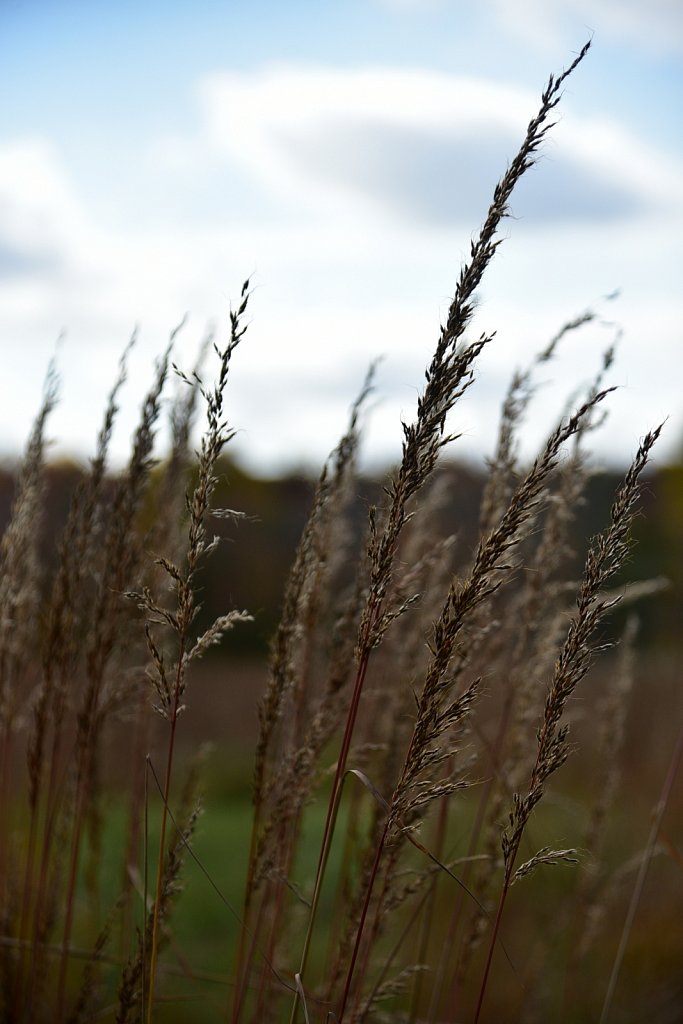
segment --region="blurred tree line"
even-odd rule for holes
[[[263,656],[278,622],[285,580],[310,506],[316,482],[299,474],[271,480],[252,477],[229,459],[222,460],[215,504],[245,513],[240,520],[215,521],[222,540],[202,572],[200,628],[233,607],[250,610],[256,621],[232,633],[223,653]],[[638,602],[641,621],[640,644],[663,652],[679,645],[683,618],[683,461],[653,470],[645,480],[631,561],[623,582],[666,577],[671,583],[661,595]],[[468,464],[445,462],[441,472],[449,475],[449,499],[442,513],[444,530],[458,533],[460,544],[473,553],[478,539],[479,504],[486,477],[484,469]],[[65,521],[71,497],[84,469],[75,463],[63,461],[48,467],[43,520],[39,527],[46,571],[54,563],[58,539]],[[575,511],[573,530],[577,577],[581,570],[588,541],[604,527],[622,473],[613,471],[596,473],[589,479],[583,502]],[[382,482],[360,478],[353,526],[360,540],[369,505],[382,502]],[[0,469],[0,532],[9,520],[15,477],[11,468]],[[146,528],[144,508],[141,514],[141,530]],[[619,628],[619,613],[615,615],[612,628]]]

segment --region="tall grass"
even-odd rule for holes
[[[604,776],[586,803],[587,855],[582,834],[566,847],[556,812],[541,814],[555,775],[572,753],[568,722],[574,696],[604,645],[600,628],[609,612],[655,587],[625,588],[614,583],[628,556],[641,476],[661,428],[645,435],[614,499],[609,521],[587,547],[582,579],[572,579],[571,526],[588,478],[587,443],[604,416],[611,349],[596,379],[545,440],[529,466],[519,460],[517,437],[534,390],[534,375],[566,335],[594,319],[591,311],[567,323],[530,367],[515,374],[502,408],[499,436],[482,502],[479,541],[474,552],[440,530],[441,511],[449,503],[448,475],[438,472],[453,410],[475,380],[477,360],[491,336],[469,337],[477,289],[500,243],[498,232],[516,183],[531,168],[566,79],[588,53],[587,44],[567,70],[551,78],[463,267],[411,423],[404,423],[402,457],[357,543],[357,457],[361,411],[374,382],[372,368],[352,411],[349,427],[321,474],[285,591],[260,707],[252,786],[253,816],[241,904],[226,909],[222,993],[212,1004],[167,1002],[174,978],[168,947],[199,992],[203,966],[179,951],[173,913],[188,858],[198,864],[219,905],[230,869],[227,834],[224,870],[208,875],[192,841],[199,813],[196,771],[182,781],[177,748],[184,704],[192,692],[194,663],[251,616],[232,608],[199,632],[200,574],[216,543],[211,530],[240,514],[213,506],[222,454],[233,433],[223,411],[235,353],[243,340],[250,289],[246,281],[223,347],[209,338],[195,370],[187,375],[172,364],[172,336],[143,405],[127,470],[116,478],[107,471],[109,442],[126,373],[126,352],[108,402],[90,470],[75,493],[50,581],[44,578],[39,525],[45,477],[45,427],[58,393],[53,369],[17,480],[12,518],[2,540],[0,594],[0,876],[1,892],[0,1011],[3,1021],[175,1020],[444,1022],[513,1019],[494,989],[496,970],[516,1001],[514,1020],[585,1019],[578,991],[589,970],[613,879],[604,856],[618,789],[626,707],[632,680],[635,619],[628,619],[621,654],[602,704]],[[107,829],[108,780],[102,770],[103,740],[118,728],[128,752],[126,809],[115,840]],[[515,930],[526,938],[545,900],[552,901],[559,928],[556,955],[543,951],[520,977]],[[657,833],[638,861],[635,892],[618,949],[601,982],[602,1021],[611,1014],[619,973]],[[170,373],[180,383],[171,407],[173,449],[157,473],[152,451]],[[115,898],[106,906],[103,864],[121,859]],[[147,757],[155,719],[163,722],[163,766]],[[542,900],[529,877],[550,868],[557,877]],[[215,384],[204,383],[207,349],[217,361]],[[200,414],[205,421],[196,457],[189,441]],[[659,823],[673,784],[673,761],[659,808]],[[17,753],[26,754],[26,776],[17,768]]]

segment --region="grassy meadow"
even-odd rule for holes
[[[653,423],[617,484],[598,532],[575,547],[576,525],[591,480],[590,439],[609,409],[611,348],[592,384],[569,395],[567,409],[528,464],[520,459],[517,440],[541,370],[546,374],[557,345],[596,318],[589,310],[562,326],[532,364],[514,374],[501,409],[497,447],[490,457],[473,539],[442,526],[454,496],[446,458],[461,443],[449,433],[459,398],[477,385],[477,358],[496,339],[477,335],[472,323],[479,284],[496,254],[513,189],[531,167],[552,123],[566,78],[586,56],[587,46],[568,69],[550,79],[517,154],[503,175],[459,279],[424,379],[413,422],[402,423],[402,459],[369,505],[358,477],[359,423],[374,381],[371,367],[341,440],[320,474],[283,589],[267,662],[229,655],[261,610],[230,605],[231,579],[209,575],[222,538],[240,546],[242,509],[231,506],[225,459],[233,433],[230,410],[234,352],[248,341],[251,283],[245,282],[224,334],[203,347],[194,370],[176,367],[171,343],[157,363],[124,472],[109,471],[108,450],[129,350],[124,351],[88,472],[80,475],[54,549],[45,553],[46,432],[59,387],[53,368],[14,486],[13,508],[0,545],[0,1021],[9,1022],[299,1022],[447,1024],[490,1022],[680,1021],[683,1014],[682,847],[680,654],[639,643],[642,608],[656,609],[665,585],[660,578],[629,578],[645,473],[662,427]],[[159,457],[154,446],[160,419],[170,408],[172,449]],[[202,603],[208,589],[225,597],[218,615],[207,619]],[[267,574],[257,540],[245,564]]]

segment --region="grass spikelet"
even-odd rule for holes
[[[233,1007],[233,1021],[239,1017],[251,965],[245,944],[254,896],[267,874],[284,880],[289,872],[303,808],[314,782],[318,760],[336,722],[340,692],[350,673],[348,641],[330,659],[323,693],[310,693],[314,633],[325,603],[324,590],[334,578],[336,568],[328,553],[345,550],[345,506],[354,472],[359,436],[358,426],[362,408],[372,388],[375,368],[372,364],[352,409],[349,425],[321,475],[287,582],[281,618],[272,647],[267,688],[259,707],[259,732],[256,746],[253,789],[254,812],[243,916],[244,923],[238,948],[237,974],[238,982]],[[358,600],[350,600],[336,615],[347,621],[341,635],[350,636],[356,624]],[[290,735],[278,737],[278,727],[289,708]],[[277,935],[279,912],[270,924],[271,937]],[[313,704],[314,711],[304,719],[303,704]],[[255,948],[259,932],[252,933],[251,950]],[[272,959],[275,950],[271,947],[267,959]],[[274,886],[282,890],[282,881]]]
[[[232,358],[246,331],[243,320],[249,301],[249,279],[242,288],[239,306],[230,312],[230,336],[222,351],[214,343],[214,351],[218,359],[218,372],[213,387],[207,387],[197,373],[191,380],[176,368],[176,372],[190,387],[197,387],[204,401],[207,422],[200,446],[197,483],[187,501],[189,519],[184,567],[178,567],[168,559],[159,559],[158,563],[172,582],[176,600],[174,609],[168,608],[157,602],[148,588],[127,594],[146,612],[145,630],[151,663],[151,673],[158,700],[158,710],[168,723],[167,757],[162,792],[162,809],[155,891],[149,936],[149,982],[146,997],[146,1019],[151,1022],[154,1010],[156,971],[160,937],[160,925],[164,908],[164,854],[178,717],[182,711],[189,663],[218,641],[237,623],[249,620],[248,613],[235,611],[219,617],[202,636],[193,641],[192,630],[198,609],[195,596],[197,572],[202,561],[215,545],[218,539],[207,540],[207,520],[217,480],[216,468],[219,457],[234,434],[224,419],[224,399]],[[167,669],[164,654],[153,636],[159,627],[170,629],[173,640],[172,668]]]
[[[525,796],[515,794],[508,827],[503,834],[504,879],[477,1007],[477,1020],[480,1015],[497,936],[522,837],[534,808],[542,798],[546,782],[564,763],[569,753],[568,726],[561,723],[567,702],[588,669],[594,654],[592,638],[599,623],[616,603],[600,597],[601,592],[625,561],[629,551],[629,539],[638,497],[638,481],[661,430],[661,426],[645,436],[612,506],[610,525],[593,543],[587,557],[583,580],[577,599],[577,611],[570,624],[562,651],[557,661],[546,699],[544,717],[538,733],[538,750]]]
[[[65,951],[69,946],[73,920],[75,893],[84,829],[95,809],[96,793],[93,783],[97,776],[99,740],[109,705],[120,680],[107,677],[116,651],[125,609],[121,597],[126,590],[141,556],[140,544],[135,532],[136,518],[153,463],[152,455],[161,397],[167,377],[171,345],[179,327],[173,333],[168,347],[157,364],[154,382],[144,400],[127,470],[115,493],[103,543],[102,562],[89,632],[85,645],[85,685],[77,710],[74,767],[75,775],[71,835],[66,873],[65,911],[61,942]],[[60,1022],[64,1019],[68,960],[66,952],[60,960],[56,1018]]]
[[[64,475],[45,464],[45,423],[56,397],[53,368],[16,486],[11,519],[0,546],[0,1021],[68,1023],[107,1018],[121,1023],[223,1017],[235,1023],[439,1024],[592,1019],[616,1016],[615,987],[620,978],[629,1012],[655,1016],[678,995],[668,966],[680,960],[661,886],[644,886],[648,870],[666,871],[672,893],[682,861],[678,824],[664,821],[683,749],[679,733],[647,841],[638,824],[645,796],[630,773],[628,815],[618,802],[621,761],[662,725],[657,709],[674,714],[665,619],[635,606],[666,586],[657,557],[677,543],[678,468],[656,476],[644,498],[655,509],[634,560],[636,584],[623,582],[642,480],[661,427],[646,436],[613,499],[605,529],[606,479],[593,474],[588,448],[605,419],[616,339],[608,345],[593,379],[576,389],[526,462],[525,420],[548,361],[573,332],[608,327],[591,308],[568,321],[509,385],[489,466],[443,462],[460,400],[474,383],[478,359],[495,335],[472,330],[477,292],[496,252],[516,184],[536,160],[568,76],[586,55],[587,45],[565,73],[551,77],[516,155],[501,179],[460,273],[412,417],[402,424],[401,458],[384,485],[365,476],[357,452],[374,363],[351,410],[349,426],[320,473],[287,582],[269,654],[251,662],[263,631],[245,631],[229,654],[239,693],[222,691],[222,640],[251,618],[242,605],[273,615],[283,547],[296,532],[309,483],[257,481],[232,462],[228,447],[235,432],[225,412],[235,353],[244,338],[252,285],[246,280],[222,341],[211,330],[187,373],[172,363],[172,341],[157,362],[124,470],[111,470],[109,452],[129,348],[118,366],[89,472]],[[206,719],[232,728],[212,763],[206,823],[196,847],[196,770],[182,787],[181,764]],[[625,713],[641,647],[658,688],[632,730]],[[639,942],[652,951],[654,986],[641,997],[626,958],[640,924]],[[251,835],[248,831],[245,701],[252,696],[255,719]],[[159,460],[154,448],[173,368],[169,454]],[[596,657],[623,635],[592,692],[581,684]],[[175,908],[178,892],[196,873],[199,891]],[[607,619],[616,610],[643,615],[637,646],[632,618]],[[210,557],[237,523],[240,543]],[[509,962],[492,983],[497,945]],[[583,755],[570,760],[569,723]],[[223,497],[225,476],[244,497]],[[658,758],[636,763],[649,778]],[[203,365],[214,358],[214,383]]]
[[[530,121],[520,149],[497,186],[482,229],[471,247],[470,258],[461,270],[454,297],[433,356],[425,375],[425,389],[418,399],[416,419],[410,425],[403,423],[402,464],[387,490],[389,505],[381,526],[371,517],[368,555],[370,578],[366,607],[360,626],[357,647],[357,671],[325,824],[309,926],[299,970],[303,979],[315,919],[318,900],[334,830],[341,783],[345,772],[371,653],[379,644],[393,616],[386,614],[385,601],[403,528],[411,517],[410,502],[424,486],[434,469],[440,452],[454,438],[446,433],[446,420],[453,407],[473,382],[473,365],[490,338],[483,335],[476,341],[463,345],[459,344],[472,318],[474,295],[499,243],[496,236],[501,221],[509,212],[508,205],[516,184],[535,161],[535,155],[550,126],[548,117],[559,101],[563,83],[589,51],[590,41],[566,71],[549,79],[537,115]],[[294,1024],[298,1002],[295,997],[291,1020]]]
[[[16,959],[12,950],[5,948],[0,953],[3,963],[2,977],[14,980],[4,988],[7,1006],[15,1005],[20,996],[24,968],[24,941],[27,937],[37,824],[32,813],[22,899],[18,906],[10,881],[20,869],[12,861],[8,838],[13,831],[10,813],[10,767],[14,740],[22,715],[26,713],[25,697],[31,688],[31,653],[33,649],[35,622],[39,619],[40,585],[41,573],[39,555],[41,512],[44,487],[45,433],[46,423],[57,401],[58,381],[55,368],[51,362],[45,381],[42,401],[31,432],[19,473],[10,521],[0,543],[0,903],[3,921],[10,922],[12,904],[18,914],[19,949]],[[33,791],[40,758],[29,753],[29,801],[33,811],[34,805]]]

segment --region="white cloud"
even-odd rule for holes
[[[208,138],[229,160],[242,162],[274,191],[300,201],[329,203],[331,193],[340,201],[345,191],[327,175],[316,173],[315,165],[297,150],[308,144],[309,153],[324,146],[326,126],[346,125],[350,129],[349,146],[354,147],[353,129],[367,125],[436,134],[449,124],[454,131],[473,132],[483,123],[507,133],[515,123],[522,123],[529,110],[528,95],[521,89],[508,90],[504,107],[500,105],[500,91],[490,84],[420,71],[367,70],[363,71],[332,71],[319,68],[274,67],[255,74],[218,74],[206,77],[200,82],[200,95]],[[362,151],[349,154],[362,161]]]
[[[42,272],[48,268],[57,269],[64,255],[60,250],[60,239],[66,234],[79,230],[81,226],[76,205],[63,172],[50,146],[41,139],[24,139],[0,147],[0,275],[0,280],[4,277],[22,277]]]
[[[516,0],[515,4],[506,0],[488,0],[498,23],[520,37],[536,43],[540,47],[557,46],[576,34],[577,30],[594,31],[601,36],[631,41],[646,49],[657,52],[683,52],[683,5],[677,0],[609,0]]]
[[[537,108],[538,97],[531,91],[471,78],[420,71],[367,70],[339,71],[279,67],[252,74],[217,74],[203,79],[200,88],[207,140],[232,163],[240,163],[272,193],[300,210],[339,209],[339,216],[368,216],[385,210],[404,218],[466,223],[477,209],[482,214],[494,183],[521,140],[527,122]],[[618,125],[603,118],[577,119],[566,107],[545,153],[550,159],[550,170],[537,172],[532,187],[526,190],[523,213],[544,218],[617,218],[672,204],[680,210],[683,196],[683,165],[648,147]]]
[[[379,376],[379,396],[387,396],[373,418],[370,449],[375,458],[398,453],[400,415],[411,416],[422,375],[472,234],[484,216],[489,184],[445,223],[426,215],[414,198],[431,189],[439,198],[463,185],[456,150],[451,151],[439,189],[425,164],[414,181],[392,175],[392,160],[409,162],[415,137],[461,141],[479,129],[478,141],[489,155],[476,165],[474,186],[483,169],[497,177],[536,107],[536,95],[450,75],[392,71],[338,72],[276,67],[260,74],[214,76],[201,84],[204,118],[191,139],[151,140],[145,170],[163,175],[171,156],[178,189],[192,188],[196,161],[241,161],[251,179],[258,175],[269,198],[279,197],[276,217],[255,214],[235,224],[218,210],[212,224],[175,220],[171,206],[166,227],[101,227],[53,150],[41,139],[0,146],[0,267],[0,342],[5,364],[0,432],[3,447],[20,445],[38,401],[41,379],[59,329],[69,330],[60,361],[64,371],[64,398],[51,430],[71,448],[90,451],[119,353],[136,319],[143,323],[116,445],[124,453],[137,404],[149,380],[152,359],[186,308],[194,315],[179,343],[179,356],[187,364],[208,315],[223,317],[244,276],[255,269],[254,322],[236,358],[229,417],[240,430],[236,444],[261,468],[321,461],[345,425],[346,412],[371,358],[386,354]],[[486,280],[476,330],[500,330],[484,361],[482,382],[456,426],[468,434],[460,449],[485,450],[492,440],[500,394],[512,367],[544,342],[560,322],[606,291],[621,285],[625,297],[616,312],[627,330],[618,372],[625,387],[604,444],[624,457],[633,448],[632,435],[648,428],[661,411],[678,411],[683,307],[676,273],[680,264],[681,168],[610,121],[575,119],[568,108],[518,204],[527,214],[509,232]],[[549,190],[558,171],[568,167],[569,155],[588,181],[623,190],[633,206],[605,223],[564,217],[554,222],[533,204],[534,188],[545,175]],[[379,151],[365,148],[339,169],[305,157],[302,139],[314,150],[340,122],[346,124],[345,146],[360,145],[369,123],[382,125]],[[595,366],[600,353],[594,342],[570,350],[560,375],[567,381]],[[31,264],[18,260],[2,275],[2,247],[32,256]],[[384,175],[394,194],[389,205],[382,198]],[[376,164],[369,176],[364,162],[375,153]],[[502,136],[502,159],[491,149]],[[586,203],[586,192],[574,191],[575,201]],[[672,420],[671,437],[683,428]]]

